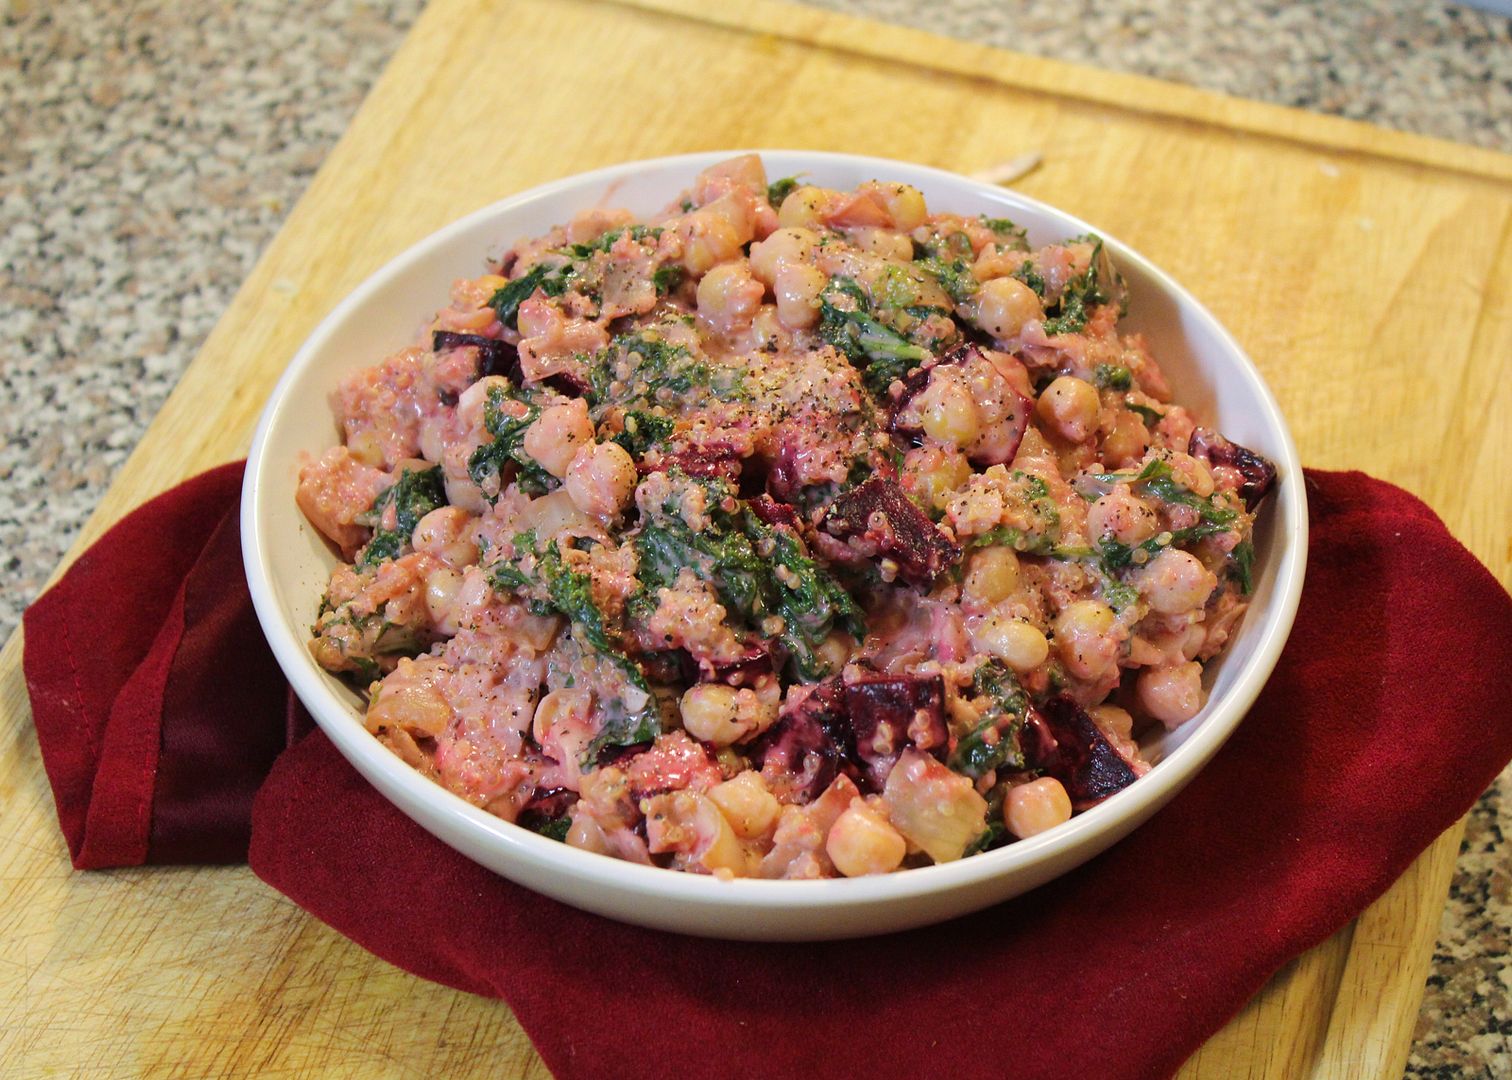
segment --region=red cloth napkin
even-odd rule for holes
[[[1255,708],[1219,756],[1156,818],[1103,856],[1027,896],[942,926],[869,940],[795,946],[711,942],[619,925],[542,898],[492,875],[428,836],[359,778],[318,730],[294,742],[282,684],[249,614],[235,527],[237,466],[226,466],[164,495],[121,522],[27,613],[25,671],[61,823],[78,867],[239,857],[245,851],[248,796],[278,748],[291,741],[256,795],[249,860],[259,876],[366,949],[420,976],[507,1001],[557,1076],[917,1076],[945,1069],[954,1077],[1158,1077],[1172,1072],[1285,962],[1332,934],[1381,894],[1423,848],[1467,810],[1512,756],[1512,600],[1421,501],[1359,473],[1308,472],[1312,535],[1307,590],[1286,652]]]

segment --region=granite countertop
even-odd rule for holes
[[[422,6],[417,0],[258,0],[187,6],[131,0],[9,0],[0,18],[0,323],[0,383],[11,406],[0,422],[0,477],[10,495],[0,507],[0,632],[9,634],[338,136]],[[1323,1],[1311,4],[1221,0],[1025,0],[807,0],[819,6],[999,45],[1512,152],[1512,19],[1433,0]],[[1484,796],[1471,816],[1441,930],[1407,1075],[1414,1077],[1512,1077],[1512,874],[1505,835],[1512,830],[1511,772]]]

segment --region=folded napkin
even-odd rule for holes
[[[714,942],[624,926],[545,899],[482,870],[414,825],[354,772],[319,731],[305,734],[254,622],[241,576],[236,518],[239,465],[191,480],[123,519],[26,613],[25,671],[44,759],[76,867],[237,859],[247,853],[250,797],[250,864],[260,877],[360,945],[416,975],[507,1001],[557,1076],[920,1076],[946,1068],[952,1077],[1156,1077],[1171,1073],[1287,961],[1326,938],[1375,900],[1436,836],[1463,814],[1512,756],[1512,599],[1417,498],[1359,473],[1308,472],[1312,527],[1308,580],[1293,635],[1267,688],[1225,749],[1162,813],[1108,853],[1026,896],[940,926],[875,939],[795,946]]]

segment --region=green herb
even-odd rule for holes
[[[624,429],[610,439],[629,453],[633,459],[639,460],[654,446],[664,441],[675,430],[676,422],[671,418],[633,409],[624,416]]]
[[[587,746],[580,760],[584,769],[595,765],[602,751],[609,747],[630,746],[650,742],[663,733],[660,717],[653,706],[638,713],[628,713],[611,709],[607,711],[598,734]]]
[[[1067,282],[1056,305],[1058,313],[1044,321],[1045,333],[1049,335],[1077,333],[1085,329],[1092,308],[1109,302],[1113,283],[1103,280],[1103,242],[1099,237],[1089,234],[1072,241],[1092,243],[1093,251],[1086,271]]]
[[[666,296],[675,290],[683,279],[684,273],[682,268],[674,264],[663,264],[654,271],[652,278],[655,289],[658,296]]]
[[[1001,767],[1023,768],[1024,762],[1019,736],[1027,706],[1027,699],[1011,670],[999,661],[993,660],[980,665],[973,678],[972,697],[987,700],[982,718],[972,730],[960,738],[947,763],[951,769],[975,780]]]
[[[1140,595],[1138,589],[1133,586],[1110,576],[1106,576],[1102,579],[1101,590],[1104,601],[1117,612],[1121,612],[1131,607],[1139,601]]]
[[[1008,834],[1006,826],[1000,817],[993,817],[981,834],[965,848],[962,858],[972,856],[1003,845],[1007,841]]]
[[[1196,510],[1204,523],[1219,526],[1230,526],[1237,518],[1237,512],[1216,502],[1211,498],[1203,498],[1188,490],[1176,481],[1169,463],[1158,458],[1152,460],[1136,478],[1135,483],[1142,483],[1147,492],[1166,502],[1184,505]]]
[[[1245,539],[1231,551],[1232,566],[1231,571],[1240,588],[1243,595],[1249,596],[1253,589],[1253,568],[1255,553],[1251,539]]]
[[[852,597],[827,570],[803,553],[797,537],[787,530],[775,528],[763,522],[747,509],[744,515],[744,528],[762,551],[769,540],[773,546],[766,568],[770,570],[768,585],[772,610],[784,620],[784,630],[780,636],[800,679],[813,682],[831,672],[814,650],[836,626],[840,627],[859,641],[866,635],[866,628],[860,608]]]
[[[779,208],[785,199],[789,195],[801,185],[797,177],[789,176],[777,180],[768,186],[767,193],[769,204],[775,209]]]
[[[937,258],[947,262],[974,257],[974,249],[970,238],[965,232],[958,229],[953,229],[948,232],[931,234],[923,241],[914,240],[914,256],[916,261],[925,258]]]
[[[356,558],[355,565],[358,570],[364,570],[398,557],[408,545],[418,521],[432,510],[447,504],[441,467],[437,466],[423,470],[403,470],[396,482],[378,496],[370,509],[358,517],[358,522],[374,528],[374,535]],[[382,521],[389,506],[395,510],[395,525],[393,529],[383,528]]]
[[[695,203],[690,198],[684,197],[679,204],[681,211],[685,213],[692,211],[695,207]]]
[[[926,349],[911,342],[873,316],[864,290],[851,278],[839,276],[832,278],[820,295],[820,319],[819,332],[822,338],[840,351],[863,372],[863,381],[873,394],[883,396],[893,381],[901,378],[931,355]]]
[[[566,292],[571,282],[571,268],[550,266],[544,263],[537,263],[524,274],[508,282],[494,293],[488,303],[495,311],[501,323],[511,328],[517,327],[518,311],[521,304],[532,296],[538,289],[548,296],[559,296]]]
[[[587,373],[589,387],[586,396],[594,408],[610,405],[649,407],[654,404],[685,399],[695,390],[731,391],[739,384],[738,372],[722,386],[717,376],[723,373],[684,346],[666,341],[653,330],[644,329],[619,335],[590,361]]]
[[[936,256],[916,261],[918,265],[934,276],[944,290],[955,304],[963,304],[978,292],[979,286],[968,263],[963,259],[947,261]]]
[[[518,819],[517,824],[547,838],[565,843],[572,824],[570,816],[566,815],[554,818],[535,812],[526,812]]]
[[[803,552],[798,539],[786,530],[770,526],[745,507],[731,512],[714,510],[709,527],[694,533],[675,512],[647,521],[635,538],[641,589],[631,601],[631,610],[643,619],[656,609],[658,590],[674,585],[681,570],[691,568],[700,579],[711,583],[727,612],[735,621],[759,632],[767,617],[780,616],[784,628],[775,636],[787,653],[797,677],[809,682],[830,674],[815,650],[837,625],[859,639],[865,635],[865,625],[858,604],[830,573]],[[730,497],[728,485],[714,481],[708,504],[716,507]]]
[[[624,672],[632,684],[643,691],[649,691],[643,672],[615,643],[601,611],[592,599],[592,582],[589,573],[566,566],[556,540],[537,550],[535,532],[530,531],[514,536],[515,559],[497,561],[489,569],[490,582],[496,589],[520,594],[538,614],[557,613],[572,622],[574,637],[586,643]]]
[[[1028,530],[1013,526],[999,526],[972,537],[968,542],[969,547],[1009,546],[1022,553],[1038,555],[1062,554],[1064,550],[1059,547],[1061,524],[1060,511],[1050,494],[1048,485],[1044,478],[1015,469],[1009,477],[1015,487],[1004,493],[1016,504],[1023,506],[1033,518],[1032,527]]]
[[[468,461],[468,475],[480,488],[488,478],[501,476],[506,463],[516,466],[516,481],[522,491],[534,495],[543,494],[556,486],[558,480],[524,450],[523,443],[526,431],[542,412],[538,406],[513,390],[495,386],[490,388],[485,399],[485,428],[495,438],[474,451]],[[523,406],[523,412],[517,416],[503,407],[511,401]]]
[[[1104,364],[1098,364],[1095,370],[1094,378],[1097,386],[1101,388],[1125,391],[1131,389],[1133,382],[1132,373],[1128,367],[1122,365]]]
[[[1031,260],[1026,260],[1016,269],[1012,272],[1011,276],[1019,280],[1030,288],[1042,298],[1045,296],[1048,286],[1043,276]]]
[[[983,224],[997,235],[999,243],[1017,250],[1026,251],[1030,250],[1026,230],[1007,218],[991,218],[983,214],[980,219]]]
[[[1156,425],[1164,418],[1163,414],[1154,409],[1126,399],[1124,404],[1131,411],[1141,416],[1146,424],[1151,426]]]
[[[623,228],[607,231],[591,242],[569,245],[564,251],[575,260],[586,259],[599,252],[607,253],[627,232],[633,241],[642,242],[659,238],[662,229],[641,225],[633,225],[627,229]]]

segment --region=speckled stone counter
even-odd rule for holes
[[[421,7],[419,0],[254,0],[199,4],[9,0],[0,22],[0,380],[8,407],[0,417],[0,476],[7,496],[0,504],[0,631],[10,632],[335,140]],[[1279,4],[1212,0],[1026,0],[808,0],[821,6],[1029,52],[1157,77],[1504,150],[1512,150],[1512,21],[1468,8],[1429,2]],[[1503,776],[1473,813],[1443,923],[1408,1074],[1415,1077],[1512,1077],[1512,878],[1505,835],[1512,827],[1512,776]]]

